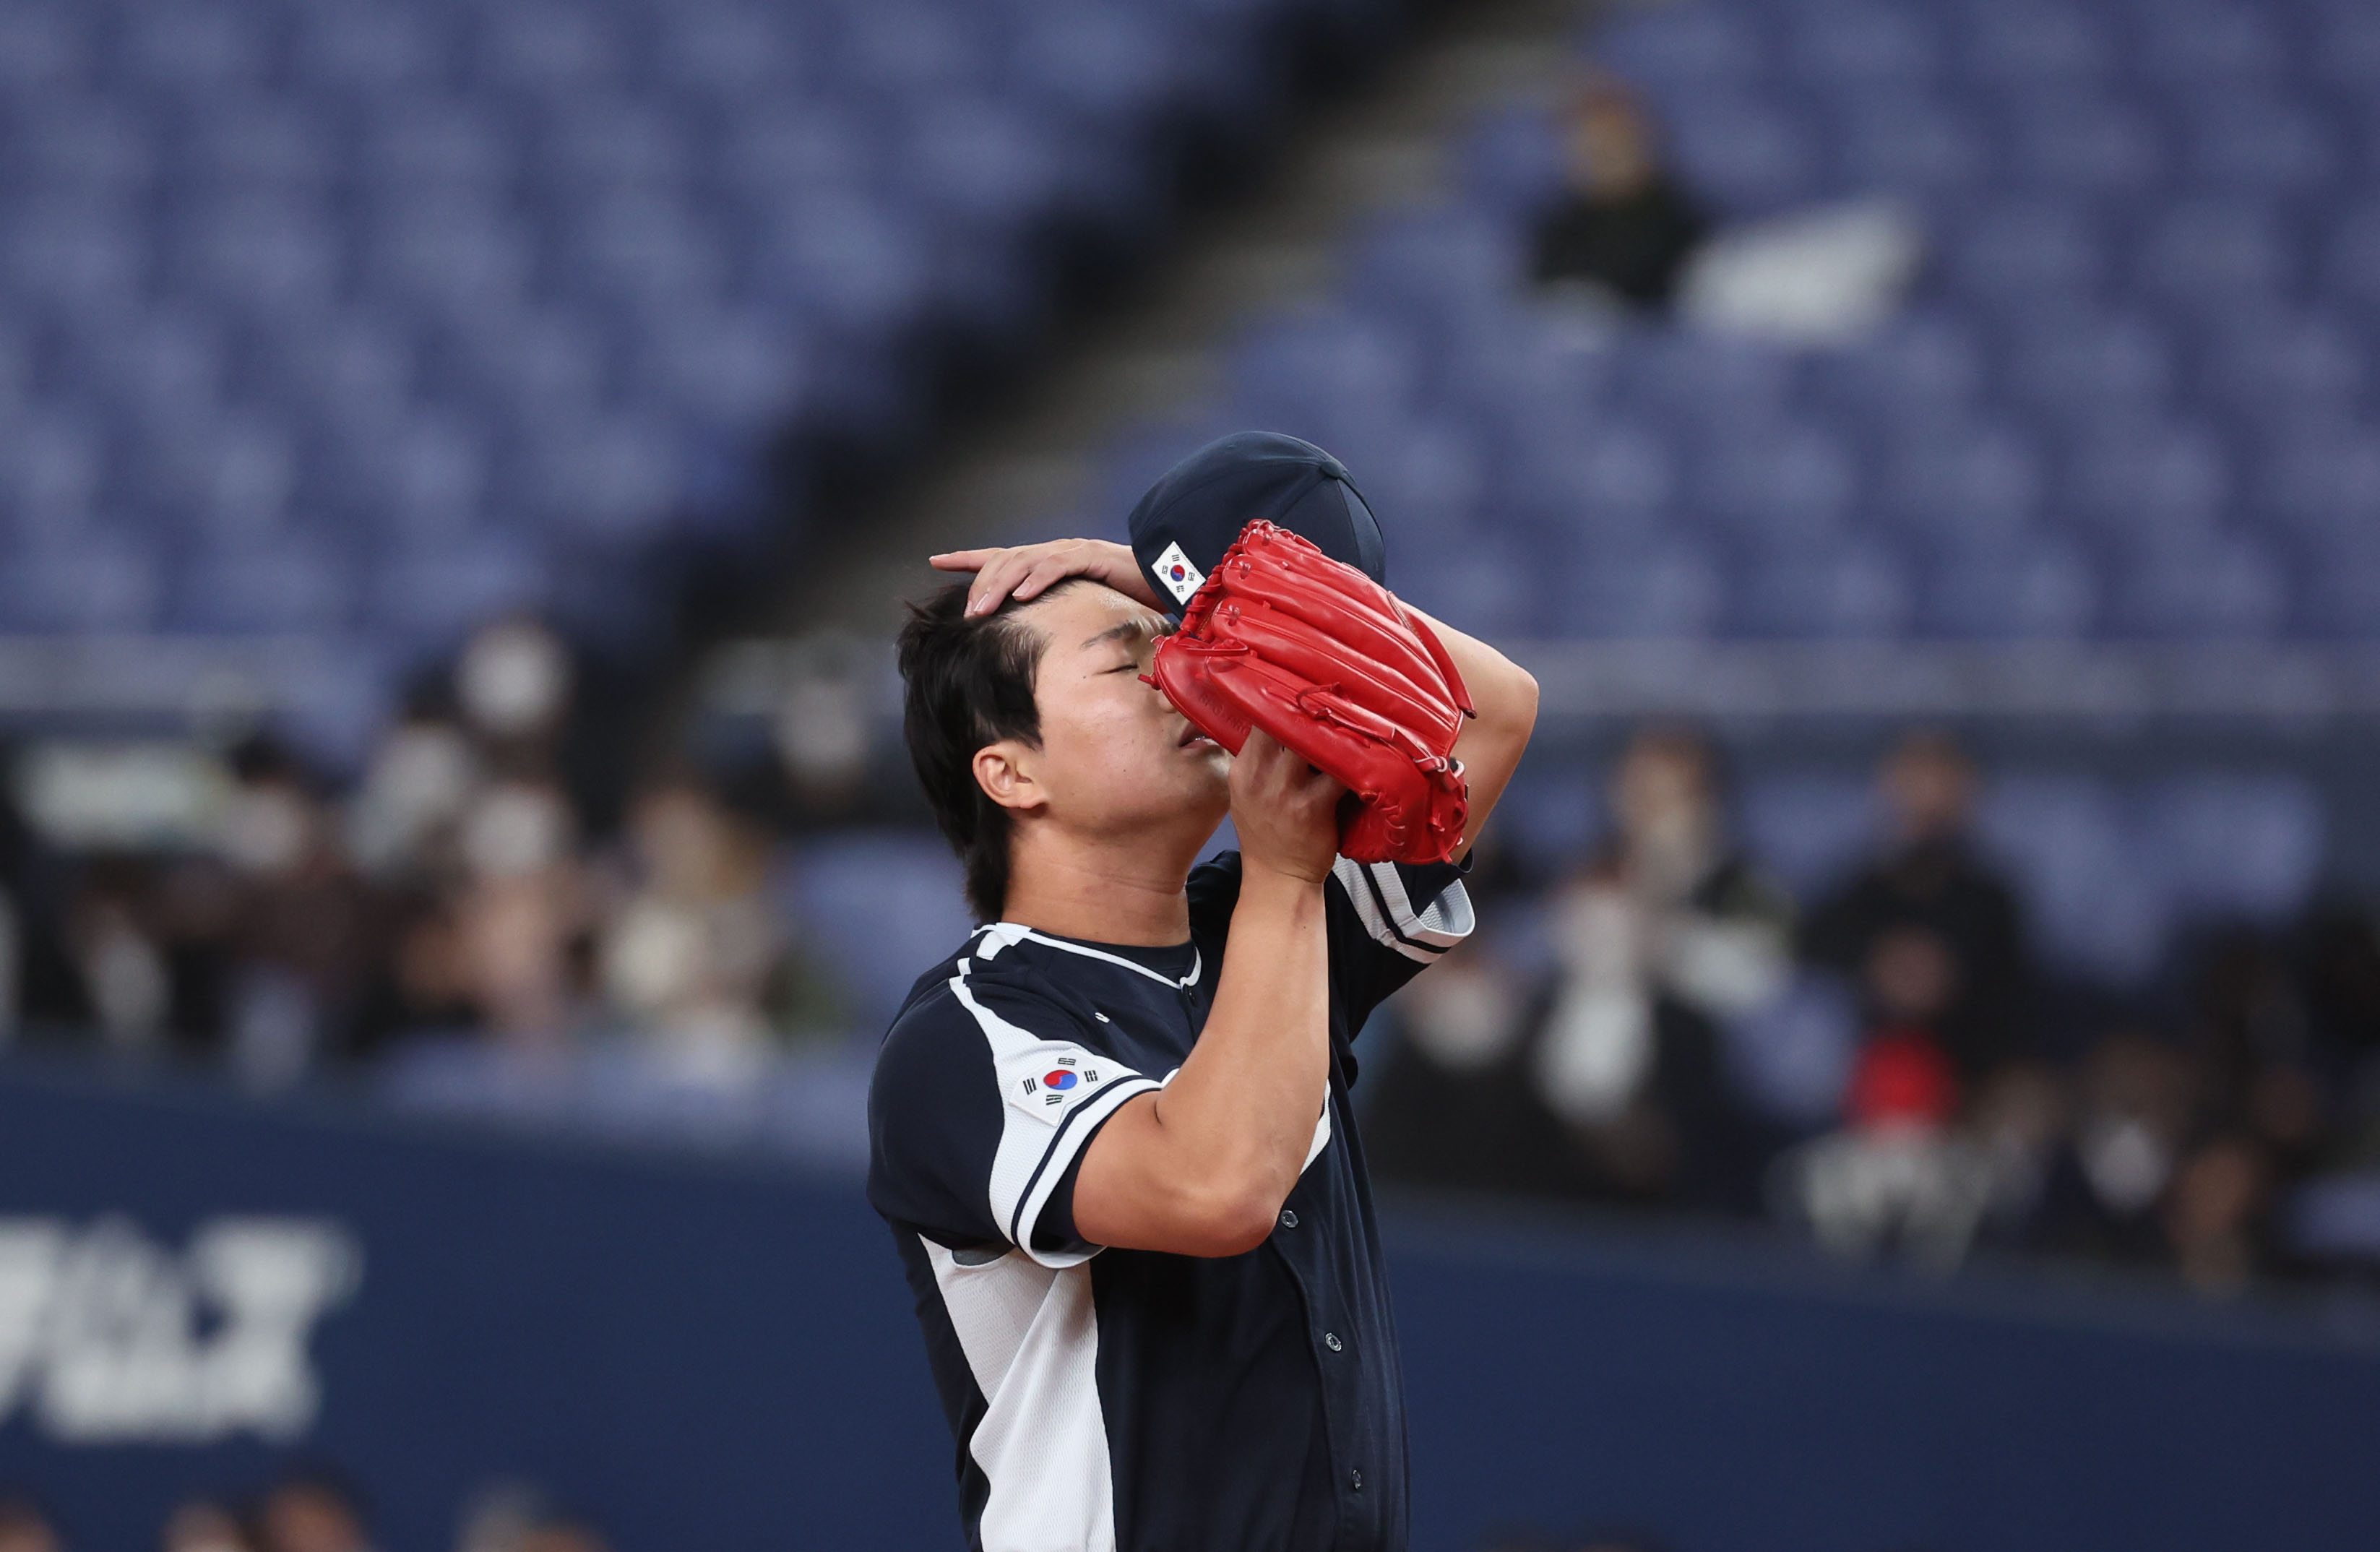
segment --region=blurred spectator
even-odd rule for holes
[[[2164,1261],[2168,1246],[2157,1211],[2180,1163],[2200,1098],[2200,1073],[2183,1055],[2143,1030],[2127,1028],[2109,1034],[2091,1051],[2081,1074],[2077,1122],[2045,1211],[2044,1240],[2057,1248],[2140,1263]]]
[[[1789,979],[1792,906],[1787,896],[1728,843],[1716,755],[1698,736],[1674,730],[1653,730],[1634,738],[1619,762],[1610,791],[1616,834],[1607,855],[1557,893],[1550,921],[1558,986],[1532,1058],[1533,1076],[1543,1103],[1568,1124],[1597,1176],[1625,1196],[1662,1197],[1680,1192],[1706,1205],[1749,1206],[1752,1173],[1737,1116],[1719,1073],[1715,1021],[1748,1012],[1779,995]]]
[[[481,793],[462,820],[461,850],[466,877],[454,907],[455,977],[495,1039],[517,1049],[552,1050],[565,1041],[574,1014],[573,950],[587,928],[580,875],[572,848],[574,822],[565,796],[550,784],[518,781],[495,783]]]
[[[575,673],[566,647],[552,630],[535,620],[521,618],[499,622],[478,631],[466,647],[455,666],[455,694],[468,721],[481,736],[501,767],[510,773],[543,773],[550,770],[569,706]]]
[[[1538,215],[1535,235],[1534,275],[1540,284],[1580,283],[1640,308],[1668,304],[1688,259],[1708,229],[1705,217],[1672,182],[1661,164],[1657,128],[1636,99],[1615,79],[1597,75],[1586,83],[1572,103],[1567,122],[1568,190],[1560,200]]]
[[[239,781],[221,828],[220,853],[236,880],[235,916],[229,943],[236,958],[224,1016],[234,1065],[249,1081],[268,1085],[295,1079],[325,1042],[343,1047],[352,1034],[358,1005],[381,956],[383,926],[375,895],[350,864],[331,816],[295,761],[276,748],[259,744],[243,752],[235,766]],[[190,913],[202,931],[209,914],[195,906]]]
[[[1946,734],[1925,733],[1905,739],[1885,761],[1877,782],[1894,827],[1888,849],[1812,912],[1802,935],[1804,956],[1865,985],[1876,1015],[1900,1024],[1921,1024],[1943,1045],[1964,1082],[1972,1083],[2029,1049],[2029,976],[2021,911],[2012,889],[1975,854],[1970,832],[1977,783],[1973,763]]]
[[[419,879],[455,867],[459,822],[482,780],[482,758],[462,729],[450,720],[431,715],[413,715],[397,723],[377,746],[347,815],[348,843],[358,862],[369,875],[381,879]]]
[[[312,1469],[286,1475],[267,1493],[257,1513],[261,1552],[371,1552],[361,1497],[343,1477],[327,1470]]]
[[[614,1007],[650,1032],[690,1072],[722,1077],[747,1075],[771,1030],[764,1002],[783,947],[779,924],[763,891],[769,854],[764,843],[704,787],[680,779],[648,789],[633,805],[628,826],[634,879],[629,891],[609,914],[600,945],[601,979]]]
[[[255,1552],[255,1546],[237,1518],[221,1504],[208,1499],[195,1499],[179,1506],[169,1518],[159,1541],[161,1552]]]
[[[64,1552],[64,1544],[41,1506],[30,1497],[0,1495],[0,1552]]]

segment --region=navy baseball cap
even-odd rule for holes
[[[1128,519],[1134,557],[1161,599],[1172,598],[1177,613],[1249,521],[1262,518],[1301,535],[1333,558],[1356,566],[1385,585],[1385,553],[1379,525],[1344,467],[1325,450],[1290,435],[1245,430],[1220,438],[1188,456],[1160,479],[1140,500]]]

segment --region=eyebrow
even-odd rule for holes
[[[1151,638],[1165,634],[1165,626],[1144,616],[1123,622],[1094,636],[1082,643],[1082,649],[1088,650],[1111,642]]]

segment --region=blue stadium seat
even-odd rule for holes
[[[1815,128],[1805,113],[1796,111],[1783,96],[1732,92],[1697,99],[1690,113],[1674,114],[1670,124],[1672,159],[1684,183],[1728,214],[1740,217],[1773,213],[1805,204],[1822,191],[1823,163]]]
[[[2368,92],[2371,81],[2380,78],[2380,14],[2360,0],[2330,0],[2309,6],[2301,55],[2303,71],[2317,81],[2346,89],[2350,94]]]
[[[792,103],[773,103],[734,119],[722,132],[716,172],[722,182],[744,200],[755,214],[791,213],[786,202],[812,200],[821,188],[839,190],[848,199],[881,181],[882,148],[868,131],[867,122],[846,103],[806,98]]]
[[[461,320],[444,331],[441,355],[447,370],[442,379],[455,401],[490,406],[492,418],[512,420],[589,414],[612,396],[615,371],[612,341],[586,315],[552,306]]]
[[[509,612],[535,611],[547,601],[552,585],[547,564],[537,549],[514,536],[485,532],[434,543],[395,547],[378,557],[366,574],[368,619],[400,642],[451,642],[477,624]]]
[[[2097,218],[2083,204],[2070,200],[2022,197],[1980,206],[1954,219],[1942,242],[1945,276],[1955,292],[2009,311],[2035,310],[2051,304],[2082,305],[2104,292],[2111,269],[2108,240]]]
[[[1829,540],[1841,530],[1861,493],[1859,467],[1838,440],[1820,428],[1804,424],[1721,431],[1701,453],[1690,473],[1689,496],[1694,506],[1737,536],[1770,545]]]
[[[1258,325],[1233,353],[1229,372],[1241,406],[1261,423],[1271,418],[1305,417],[1330,428],[1321,440],[1352,427],[1402,423],[1419,398],[1425,364],[1416,342],[1400,326],[1402,322],[1330,312]]]
[[[1913,93],[1867,93],[1843,104],[1837,129],[1836,180],[1847,192],[1863,193],[1885,192],[1931,204],[1967,195],[1987,185],[1997,172],[1990,137],[1973,116],[1935,95]]]
[[[1671,333],[1621,343],[1616,360],[1634,406],[1678,424],[1730,428],[1758,426],[1783,417],[1796,394],[1800,363],[1795,353],[1765,343],[1696,333]]]
[[[174,127],[173,152],[184,196],[196,192],[202,197],[255,194],[318,201],[344,174],[344,128],[332,115],[289,100],[235,98],[205,103],[179,118]]]
[[[159,572],[152,554],[129,536],[85,531],[67,540],[44,540],[14,550],[0,566],[0,630],[25,633],[141,632],[156,624],[161,590]]]
[[[64,383],[91,401],[128,413],[189,414],[209,412],[225,395],[229,374],[229,339],[219,320],[200,309],[169,309],[121,314],[85,314],[58,333],[58,366]]]
[[[24,540],[67,542],[89,528],[98,509],[112,452],[102,426],[92,420],[51,409],[13,422],[6,438],[0,438],[0,513],[9,533]]]
[[[2317,263],[2322,294],[2359,311],[2368,326],[2380,325],[2380,199],[2368,194],[2362,200],[2344,207],[2328,224],[2329,232]]]
[[[2184,118],[2188,148],[2183,165],[2187,176],[2201,188],[2247,196],[2312,198],[2327,194],[2340,173],[2344,158],[2334,133],[2308,103],[2299,98],[2224,93],[2207,102],[2192,102]]]
[[[2200,399],[2242,422],[2289,429],[2356,416],[2371,380],[2369,340],[2335,319],[2319,314],[2244,312],[2218,320],[2201,355],[2195,385]]]
[[[291,75],[313,89],[334,93],[366,92],[383,95],[434,91],[450,82],[455,62],[455,11],[447,7],[407,3],[404,0],[310,0],[295,9],[291,54]]]
[[[2289,63],[2287,41],[2272,18],[2272,8],[2224,0],[2164,0],[2138,6],[2128,63],[2144,79],[2174,86],[2228,88],[2264,81],[2282,72]]]
[[[2136,842],[2124,817],[2129,796],[2093,778],[2040,775],[2005,777],[1989,785],[1978,808],[1978,831],[1985,846],[2009,867],[2028,903],[2034,949],[2052,969],[2122,988],[2137,988],[2156,971],[2175,916],[2175,903],[2150,855]]]
[[[150,428],[134,451],[132,470],[145,478],[144,504],[152,515],[171,513],[201,527],[218,539],[254,542],[280,529],[300,485],[300,456],[297,438],[277,418],[251,412],[208,420]]]
[[[754,439],[797,419],[811,384],[814,363],[807,342],[791,323],[769,309],[708,309],[652,315],[644,320],[629,378],[657,405],[674,406],[709,425]]]
[[[1870,541],[1842,540],[1782,546],[1766,554],[1756,550],[1738,563],[1728,622],[1731,634],[1765,639],[1887,640],[1907,633],[1915,601],[1908,573],[1900,556],[1886,547]]]
[[[1930,553],[1920,578],[1917,619],[1924,633],[1956,639],[2010,641],[2078,639],[2092,634],[2102,614],[2102,589],[2091,565],[2074,547],[2054,540],[2011,539],[1995,542],[1986,538],[1969,543],[1949,542]]]
[[[850,1011],[855,1027],[878,1028],[889,1024],[917,976],[915,966],[963,941],[973,925],[964,910],[958,863],[936,837],[907,830],[900,832],[847,831],[807,842],[787,858],[771,891],[805,940],[820,945],[823,957],[839,966],[856,1005]]]
[[[1924,428],[1899,441],[1883,464],[1874,507],[1895,527],[1941,541],[1966,544],[2006,543],[2032,528],[2042,513],[2046,481],[2043,458],[2033,440],[2014,427],[1980,421],[1958,421]]]
[[[2304,546],[2297,573],[2292,623],[2297,634],[2320,640],[2370,643],[2380,641],[2380,544],[2374,540],[2374,529],[2368,527]]]
[[[1885,837],[1884,818],[1872,782],[1851,776],[1788,771],[1754,775],[1744,782],[1737,805],[1738,830],[1749,854],[1803,901],[1811,903],[1841,882]]]
[[[137,211],[115,200],[63,195],[29,200],[16,207],[0,233],[0,285],[18,301],[80,309],[118,309],[130,305],[148,281],[152,269],[149,237]]]
[[[1708,552],[1687,542],[1638,546],[1585,545],[1573,555],[1548,555],[1543,563],[1551,592],[1547,605],[1550,621],[1560,634],[1596,638],[1702,638],[1716,632],[1727,603],[1725,579]]]
[[[1971,79],[1993,85],[2070,90],[2098,81],[2112,74],[2122,54],[2103,7],[2063,0],[1968,0],[1961,6],[1958,66]]]
[[[255,195],[200,207],[170,228],[172,248],[164,260],[170,277],[190,292],[261,314],[321,309],[334,302],[347,283],[348,257],[343,232],[318,206],[299,200]]]
[[[407,319],[355,308],[327,320],[307,319],[300,324],[259,330],[251,338],[248,372],[252,392],[319,424],[393,422],[402,417],[419,383],[419,345]]]
[[[1785,24],[1783,63],[1793,78],[1822,89],[1848,89],[1863,91],[1925,85],[1941,69],[1945,45],[1937,18],[1917,6],[1876,4],[1871,0],[1824,0],[1791,12]]]
[[[2007,139],[2006,165],[2010,188],[2039,197],[2079,197],[2108,203],[2137,202],[2152,195],[2169,174],[2171,157],[2157,121],[2139,106],[2118,98],[2054,85],[2012,92],[2005,99],[2001,117]]]
[[[240,0],[140,0],[125,8],[121,25],[106,30],[111,55],[106,67],[137,87],[187,95],[220,95],[251,87],[272,72],[277,41],[275,9]]]
[[[478,9],[467,47],[469,78],[482,86],[559,102],[609,88],[627,73],[635,46],[623,11],[592,0],[504,0],[503,4]]]
[[[2203,774],[2165,778],[2143,794],[2143,839],[2148,854],[2155,858],[2180,912],[2199,916],[2245,920],[2270,928],[2283,928],[2309,899],[2322,874],[2326,855],[2326,817],[2318,793],[2301,777],[2281,775]]]
[[[322,450],[323,480],[317,496],[327,508],[350,508],[370,524],[418,552],[472,530],[486,514],[491,500],[492,455],[488,429],[445,414],[419,410],[404,422],[355,428]]]
[[[2109,425],[2084,434],[2075,442],[2065,459],[2058,506],[2092,531],[2129,540],[2179,540],[2207,535],[2228,515],[2236,493],[2230,452],[2217,435],[2202,425],[2161,420],[2142,420]]]
[[[1559,116],[1536,106],[1482,113],[1462,144],[1465,198],[1499,219],[1509,219],[1536,211],[1560,196],[1569,177],[1571,154]]]
[[[521,137],[517,127],[482,103],[407,94],[374,107],[363,127],[358,144],[358,170],[366,185],[450,197],[468,192],[494,198],[508,192],[521,169]]]
[[[1609,420],[1538,440],[1499,463],[1499,508],[1537,530],[1649,540],[1670,529],[1679,476],[1673,445],[1645,425]]]
[[[9,106],[0,152],[0,181],[14,195],[55,195],[69,200],[134,199],[148,193],[160,176],[160,142],[165,138],[151,115],[122,103],[82,94],[39,94],[28,92]]]
[[[922,231],[898,212],[854,192],[815,195],[762,231],[747,268],[746,293],[783,304],[832,336],[882,343],[897,339],[903,330],[920,322],[932,304],[934,280]]]
[[[1772,65],[1773,42],[1756,12],[1703,0],[1630,19],[1597,37],[1597,52],[1628,78],[1659,88],[1675,82],[1745,82],[1764,76]]]
[[[2145,316],[2061,311],[2045,309],[2007,339],[2000,382],[2008,399],[2064,430],[2112,417],[2134,418],[2156,412],[2172,402],[2180,375],[2168,333]]]
[[[976,231],[1022,230],[1056,213],[1065,185],[1066,159],[1049,127],[1020,108],[990,96],[965,95],[918,104],[904,127],[900,168],[907,192],[936,215],[961,221]]]
[[[355,605],[355,579],[341,555],[284,538],[199,552],[178,570],[167,620],[172,628],[230,634],[338,633],[349,626]]]
[[[827,8],[832,17],[831,58],[839,76],[915,104],[977,87],[992,77],[997,42],[989,8],[939,5],[929,0],[844,0]]]
[[[410,307],[470,314],[523,303],[538,269],[537,249],[531,233],[522,218],[476,198],[435,196],[382,205],[363,243],[362,287],[368,295]]]
[[[675,0],[657,20],[650,64],[658,81],[689,100],[729,100],[735,103],[739,116],[756,107],[759,99],[811,83],[821,67],[808,14],[790,6],[746,5],[739,0]]]
[[[2298,245],[2276,212],[2259,200],[2210,198],[2179,201],[2156,215],[2142,233],[2134,262],[2134,282],[2151,296],[2210,315],[2287,297],[2298,279]]]
[[[565,541],[632,542],[659,535],[677,515],[686,475],[682,443],[668,426],[645,414],[623,413],[594,418],[562,418],[525,428],[522,444],[510,463],[516,506]]]
[[[691,182],[698,164],[688,115],[650,101],[591,98],[573,100],[546,119],[535,138],[532,176],[566,200],[597,197],[621,189],[643,189],[669,193]]]
[[[11,93],[81,84],[91,72],[93,53],[91,7],[67,0],[14,0],[0,8],[0,86]]]
[[[1850,423],[1866,427],[1923,426],[1966,419],[1976,412],[1988,378],[1988,358],[1975,330],[1961,317],[1940,309],[1912,309],[1867,338],[1816,357],[1811,363],[1809,388],[1813,402]]]
[[[2248,510],[2261,519],[2325,549],[2338,541],[2380,533],[2380,437],[2371,427],[2318,422],[2295,426],[2260,458],[2248,495]]]
[[[724,295],[731,276],[731,255],[722,236],[685,200],[641,191],[623,191],[570,212],[559,222],[553,246],[565,287],[577,296],[639,306],[689,307],[708,304]]]
[[[2288,572],[2269,549],[2240,534],[2175,540],[2164,537],[2135,547],[2118,563],[2111,595],[2110,627],[2116,634],[2148,637],[2221,640],[2265,638],[2280,633],[2292,614]]]

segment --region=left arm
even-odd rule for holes
[[[1520,762],[1533,732],[1538,706],[1538,685],[1532,675],[1491,647],[1437,620],[1407,602],[1406,610],[1427,622],[1439,637],[1463,679],[1477,714],[1462,728],[1453,753],[1463,766],[1469,798],[1469,813],[1457,859],[1465,857]]]
[[[1468,688],[1477,715],[1462,729],[1453,752],[1463,767],[1469,793],[1469,814],[1457,858],[1466,855],[1506,787],[1532,736],[1538,703],[1538,687],[1533,676],[1488,645],[1404,604],[1436,631]],[[938,570],[976,573],[967,605],[970,615],[990,612],[1010,596],[1027,600],[1067,576],[1081,576],[1104,583],[1152,607],[1166,607],[1153,595],[1128,547],[1107,541],[1074,539],[1004,549],[980,549],[933,555],[929,563]]]

